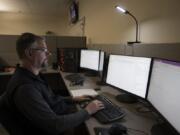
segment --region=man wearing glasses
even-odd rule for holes
[[[48,58],[51,54],[48,50],[45,40],[41,37],[31,33],[23,33],[19,38],[16,43],[16,47],[17,53],[22,63],[20,67],[17,68],[9,83],[6,91],[1,98],[0,102],[14,120],[17,125],[21,125],[24,133],[21,134],[28,135],[58,135],[66,131],[79,125],[85,121],[93,114],[104,107],[102,102],[95,100],[88,104],[85,109],[82,109],[76,112],[71,113],[67,111],[71,108],[71,106],[74,102],[86,99],[86,97],[73,98],[69,97],[63,97],[54,95],[52,91],[49,87],[46,81],[45,81],[39,71],[46,66],[48,62]],[[17,134],[20,135],[20,131],[18,131],[18,127],[16,127]]]

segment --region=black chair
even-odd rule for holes
[[[2,102],[0,100],[0,122],[3,126],[8,132],[10,135],[25,135],[25,134],[23,130],[20,125],[19,125],[17,121],[13,116],[12,112],[4,106]]]
[[[10,135],[50,135],[50,134],[36,127],[29,123],[31,122],[27,121],[29,120],[21,119],[22,116],[20,116],[20,117],[13,114],[12,110],[8,109],[4,104],[1,99],[1,95],[0,98],[0,122],[6,130]]]

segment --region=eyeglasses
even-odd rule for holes
[[[50,53],[48,49],[46,48],[30,48],[33,50],[41,51],[46,53]]]

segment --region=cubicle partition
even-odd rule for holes
[[[112,54],[129,55],[135,56],[152,57],[161,58],[173,60],[180,60],[180,43],[143,43],[139,44],[104,44],[94,44],[88,45],[87,44],[88,48],[95,49],[99,49],[104,51],[108,54]]]
[[[45,37],[48,48],[52,54],[49,58],[49,64],[52,65],[52,63],[57,62],[57,59],[56,48],[85,48],[86,46],[86,37],[61,36],[49,36],[47,35],[43,37]],[[0,35],[0,63],[1,65],[2,61],[7,64],[4,66],[14,66],[18,63],[20,62],[20,61],[16,53],[16,41],[19,36],[20,35]]]

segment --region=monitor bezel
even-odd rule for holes
[[[123,55],[119,54],[121,55],[117,54],[109,54],[108,62],[107,73],[106,78],[106,82],[105,82],[107,85],[112,87],[120,91],[135,97],[139,99],[146,100],[149,86],[149,82],[151,74],[152,66],[152,58],[148,57],[144,57],[143,55],[143,57],[139,56],[125,55]],[[151,60],[149,69],[148,78],[147,84],[145,97],[144,98],[140,96],[133,93],[129,92],[126,90],[119,88],[108,83],[107,82],[108,71],[109,65],[109,60],[111,55],[122,56],[135,57],[146,58],[150,58],[150,60]]]

